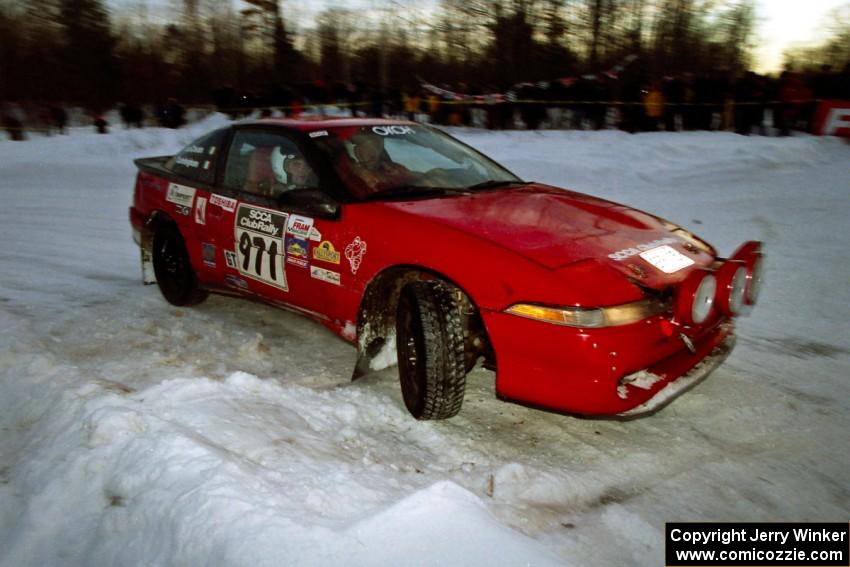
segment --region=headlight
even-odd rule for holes
[[[648,299],[621,305],[596,308],[564,307],[554,307],[529,304],[517,304],[508,308],[506,312],[523,317],[559,325],[583,328],[595,328],[626,325],[639,321],[663,312],[667,309],[667,305],[659,301]]]
[[[730,260],[721,266],[716,275],[718,292],[717,293],[717,302],[721,310],[727,315],[735,315],[739,313],[744,303],[748,277],[748,271],[745,263],[741,261]]]
[[[715,277],[707,271],[699,269],[693,271],[678,288],[676,297],[675,312],[677,318],[687,324],[700,324],[706,321],[711,313],[713,307],[715,294],[717,286]]]

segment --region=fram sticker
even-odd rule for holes
[[[237,258],[235,252],[229,250],[225,250],[224,252],[226,263],[228,267],[233,269],[237,269]]]
[[[179,206],[187,207],[191,208],[196,191],[194,188],[184,186],[174,183],[169,183],[166,198],[167,201],[174,203]]]
[[[208,243],[202,243],[202,256],[204,264],[211,267],[216,267],[216,249],[215,245]]]
[[[207,200],[205,197],[198,196],[196,200],[195,207],[195,222],[198,224],[205,225],[206,208]]]
[[[331,242],[327,241],[322,241],[318,246],[313,247],[313,258],[325,262],[336,264],[340,264],[340,254],[335,248]]]
[[[290,234],[306,239],[310,233],[311,229],[312,229],[314,220],[312,218],[296,215],[292,215],[289,220],[287,231]]]
[[[360,266],[363,257],[367,250],[367,243],[357,236],[354,241],[345,247],[345,256],[350,264],[352,274],[356,274]]]
[[[211,194],[209,202],[214,205],[218,206],[225,210],[229,212],[234,212],[237,204],[236,199],[226,197],[216,194]]]
[[[335,272],[314,266],[311,269],[311,277],[322,281],[336,285],[340,285],[340,274],[337,272]]]

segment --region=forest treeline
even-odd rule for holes
[[[304,5],[293,0],[173,0],[170,14],[150,14],[146,0],[124,1],[119,12],[100,0],[0,0],[0,101],[42,101],[80,105],[96,111],[119,103],[146,104],[176,98],[185,103],[209,103],[220,92],[260,95],[294,89],[303,93],[313,85],[358,85],[377,92],[418,89],[422,81],[468,92],[502,92],[521,82],[535,82],[618,69],[649,81],[683,73],[741,75],[752,67],[758,17],[755,0],[440,0],[428,7],[412,0],[372,0],[360,3],[339,3],[305,18]],[[837,11],[826,41],[818,48],[798,49],[787,60],[800,68],[828,65],[839,71],[850,59],[850,5]]]

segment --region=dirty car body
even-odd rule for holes
[[[761,242],[749,241],[728,258],[720,258],[714,248],[683,228],[647,213],[588,195],[523,180],[470,147],[431,127],[411,122],[354,118],[309,120],[273,119],[234,124],[198,139],[174,156],[140,159],[130,219],[141,254],[145,283],[158,283],[166,299],[177,306],[200,302],[211,292],[253,297],[309,316],[358,348],[355,379],[397,361],[404,403],[419,420],[451,417],[461,409],[466,373],[478,363],[496,372],[496,393],[500,398],[557,411],[591,415],[628,415],[653,411],[707,375],[732,350],[735,318],[756,302],[763,258]]]

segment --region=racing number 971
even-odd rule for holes
[[[285,272],[282,242],[287,222],[288,215],[271,210],[247,205],[240,205],[235,218],[235,237],[237,245],[238,268],[241,275],[276,287],[284,290],[288,289]]]

